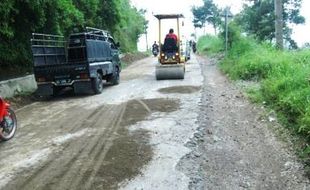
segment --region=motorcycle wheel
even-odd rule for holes
[[[10,107],[8,110],[8,116],[5,117],[1,124],[2,132],[0,134],[0,138],[5,141],[10,140],[15,134],[17,127],[17,120],[16,116],[14,112]]]

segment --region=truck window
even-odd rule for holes
[[[117,49],[117,47],[113,39],[112,38],[108,38],[108,41],[111,45],[112,50],[113,49]]]

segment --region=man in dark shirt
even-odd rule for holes
[[[171,38],[175,40],[175,43],[177,43],[177,36],[178,35],[174,34],[174,30],[172,29],[170,29],[168,34],[166,35],[166,39],[169,38]]]
[[[156,42],[155,40],[154,43],[152,46],[153,51],[155,49],[157,49],[158,51],[159,46]]]
[[[170,29],[168,34],[166,35],[164,44],[163,51],[176,51],[178,50],[177,45],[177,38],[178,38],[176,34],[174,34],[174,30],[172,29]]]

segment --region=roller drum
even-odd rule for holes
[[[156,68],[155,75],[156,73],[156,78],[157,80],[174,79],[184,79],[185,72],[185,68],[184,64],[175,64],[171,65],[157,65]]]

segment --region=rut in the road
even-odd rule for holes
[[[127,178],[133,177],[139,173],[139,169],[151,159],[152,151],[148,143],[148,135],[146,131],[141,131],[129,132],[127,127],[145,119],[150,114],[157,111],[164,112],[171,112],[176,110],[179,106],[179,101],[168,99],[152,99],[148,100],[135,100],[118,105],[106,105],[98,107],[90,112],[79,107],[78,115],[66,113],[69,119],[65,120],[61,119],[59,123],[63,128],[69,128],[68,132],[73,132],[86,129],[86,133],[81,137],[67,142],[60,146],[55,145],[58,149],[46,162],[42,163],[39,167],[25,173],[21,174],[19,179],[13,180],[10,184],[6,186],[6,189],[113,189],[117,188],[118,183]],[[70,109],[77,109],[76,107]]]

